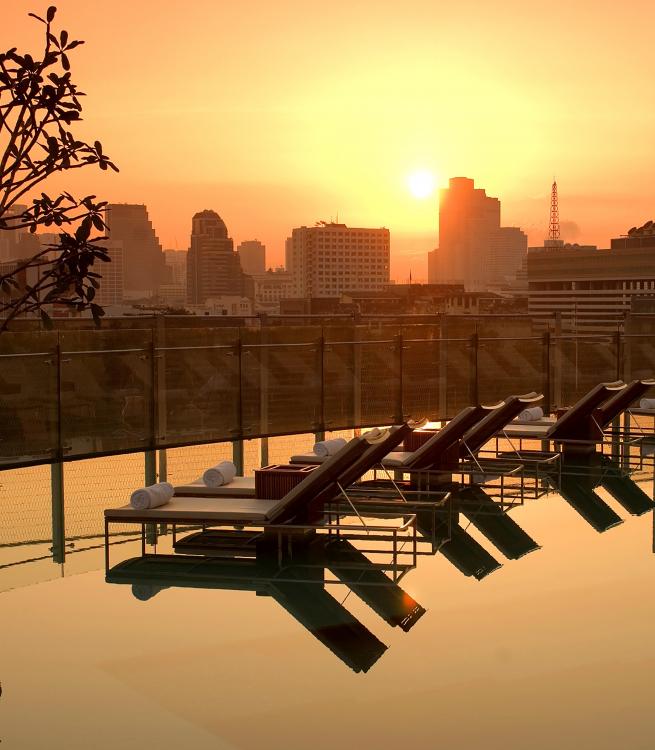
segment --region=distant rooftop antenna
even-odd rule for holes
[[[552,183],[551,198],[549,232],[548,239],[552,241],[560,241],[560,228],[558,202],[558,190],[556,181]]]

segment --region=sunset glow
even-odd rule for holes
[[[284,262],[284,242],[293,227],[336,216],[351,226],[388,226],[392,236],[392,275],[425,266],[425,253],[437,244],[436,195],[420,201],[407,189],[406,174],[418,166],[436,164],[444,185],[450,176],[467,175],[503,201],[503,223],[523,227],[534,244],[547,236],[549,191],[553,173],[559,177],[562,226],[572,226],[571,240],[602,243],[652,216],[655,199],[652,127],[655,105],[645,93],[655,61],[654,45],[634,45],[634,30],[655,24],[655,4],[642,0],[625,5],[598,4],[590,14],[587,0],[532,5],[510,0],[501,7],[468,0],[447,8],[432,2],[414,0],[402,10],[393,2],[355,4],[336,0],[328,8],[294,0],[231,5],[205,0],[184,4],[116,1],[99,16],[96,4],[75,0],[60,0],[58,17],[63,28],[87,43],[72,56],[73,71],[87,95],[80,137],[98,138],[122,171],[118,174],[81,170],[53,181],[53,188],[95,193],[108,201],[145,202],[164,247],[188,248],[192,214],[207,207],[221,213],[235,242],[258,236],[266,245],[272,263]],[[0,47],[28,47],[38,39],[38,29],[26,13],[41,8],[34,0],[17,0],[3,9]],[[554,33],[559,54],[552,54]]]
[[[408,177],[407,182],[411,194],[416,198],[421,199],[425,199],[433,195],[435,188],[435,177],[431,172],[425,169],[413,171]]]

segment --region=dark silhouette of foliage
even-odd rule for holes
[[[60,243],[47,246],[28,258],[16,261],[8,270],[0,271],[0,333],[17,315],[39,311],[45,323],[49,320],[43,306],[51,304],[64,305],[76,311],[90,309],[96,322],[104,314],[102,308],[93,301],[102,275],[91,270],[97,261],[107,262],[111,259],[102,244],[106,228],[102,213],[107,202],[97,202],[95,194],[78,199],[66,191],[53,198],[43,192],[32,200],[25,211],[17,211],[16,207],[29,198],[45,179],[56,173],[96,164],[103,170],[119,170],[104,152],[99,140],[91,145],[75,138],[70,127],[81,119],[81,93],[71,78],[69,53],[84,42],[70,39],[67,31],[63,30],[57,35],[52,26],[57,9],[50,5],[44,18],[30,13],[44,28],[44,44],[40,60],[27,53],[20,55],[15,48],[0,54],[0,238],[7,231],[28,228],[34,234],[38,227],[60,228],[72,224],[70,231],[60,231]],[[93,231],[103,234],[91,237]]]

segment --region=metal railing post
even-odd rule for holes
[[[269,463],[269,437],[262,437],[260,440],[260,466],[267,466]]]
[[[60,460],[51,464],[51,488],[52,510],[52,554],[53,562],[60,564],[65,563],[65,514],[64,491],[64,475],[63,464]]]
[[[439,408],[437,414],[432,418],[444,418],[449,416],[448,399],[448,384],[447,380],[448,374],[448,340],[446,336],[445,323],[445,315],[441,314],[439,322]]]
[[[623,347],[623,338],[621,334],[621,328],[620,324],[617,324],[617,329],[614,336],[616,352],[616,380],[621,380],[625,378],[624,368]]]
[[[562,318],[560,312],[555,312],[555,345],[552,358],[553,362],[553,396],[551,405],[551,409],[554,410],[563,406],[562,393]]]
[[[145,486],[149,486],[158,482],[157,480],[156,451],[152,450],[146,450],[144,453],[144,464]],[[157,528],[155,523],[148,523],[146,526],[146,540],[148,544],[153,545],[157,543]]]
[[[325,339],[323,333],[323,329],[321,329],[321,336],[317,339],[317,344],[315,364],[319,393],[318,406],[318,412],[315,419],[315,435],[317,441],[324,440],[326,427],[325,422],[325,390],[324,365]]]
[[[239,332],[239,338],[236,345],[236,353],[238,365],[238,408],[237,412],[238,424],[237,430],[238,438],[232,442],[232,447],[233,461],[238,475],[244,475],[244,456],[243,433],[243,364],[242,360],[243,354],[243,348],[241,338],[241,332]]]
[[[542,342],[542,392],[544,396],[544,404],[543,409],[545,414],[551,414],[551,335],[549,330],[543,333]]]
[[[354,428],[360,428],[362,421],[361,404],[362,406],[361,391],[362,355],[362,346],[358,342],[360,330],[355,324],[353,328],[353,422]]]
[[[61,352],[60,337],[58,333],[55,354],[57,401],[57,434],[56,461],[51,464],[51,511],[52,533],[52,557],[54,563],[63,564],[65,560],[65,505],[63,457],[61,385]]]
[[[241,476],[244,474],[244,443],[242,439],[232,441],[232,460],[235,465],[237,474]]]
[[[630,335],[631,327],[631,322],[630,313],[625,314],[622,338],[622,353],[621,353],[623,364],[623,379],[628,383],[632,378],[632,360],[631,339]]]

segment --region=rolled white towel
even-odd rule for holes
[[[342,447],[346,445],[346,440],[342,438],[333,438],[335,439],[326,440],[315,443],[313,450],[314,454],[318,456],[325,457],[333,455],[339,451]]]
[[[138,510],[145,510],[158,507],[167,504],[172,498],[174,494],[174,488],[169,482],[162,482],[151,486],[142,488],[133,492],[130,499],[130,503],[132,507]]]
[[[651,398],[644,398],[640,400],[640,408],[642,409],[655,410],[655,399]]]
[[[526,408],[518,415],[518,420],[527,422],[532,421],[537,421],[543,418],[544,414],[543,409],[538,406]]]
[[[208,487],[216,488],[231,483],[236,474],[236,468],[235,464],[229,461],[223,461],[216,465],[206,470],[202,477],[204,484]]]

